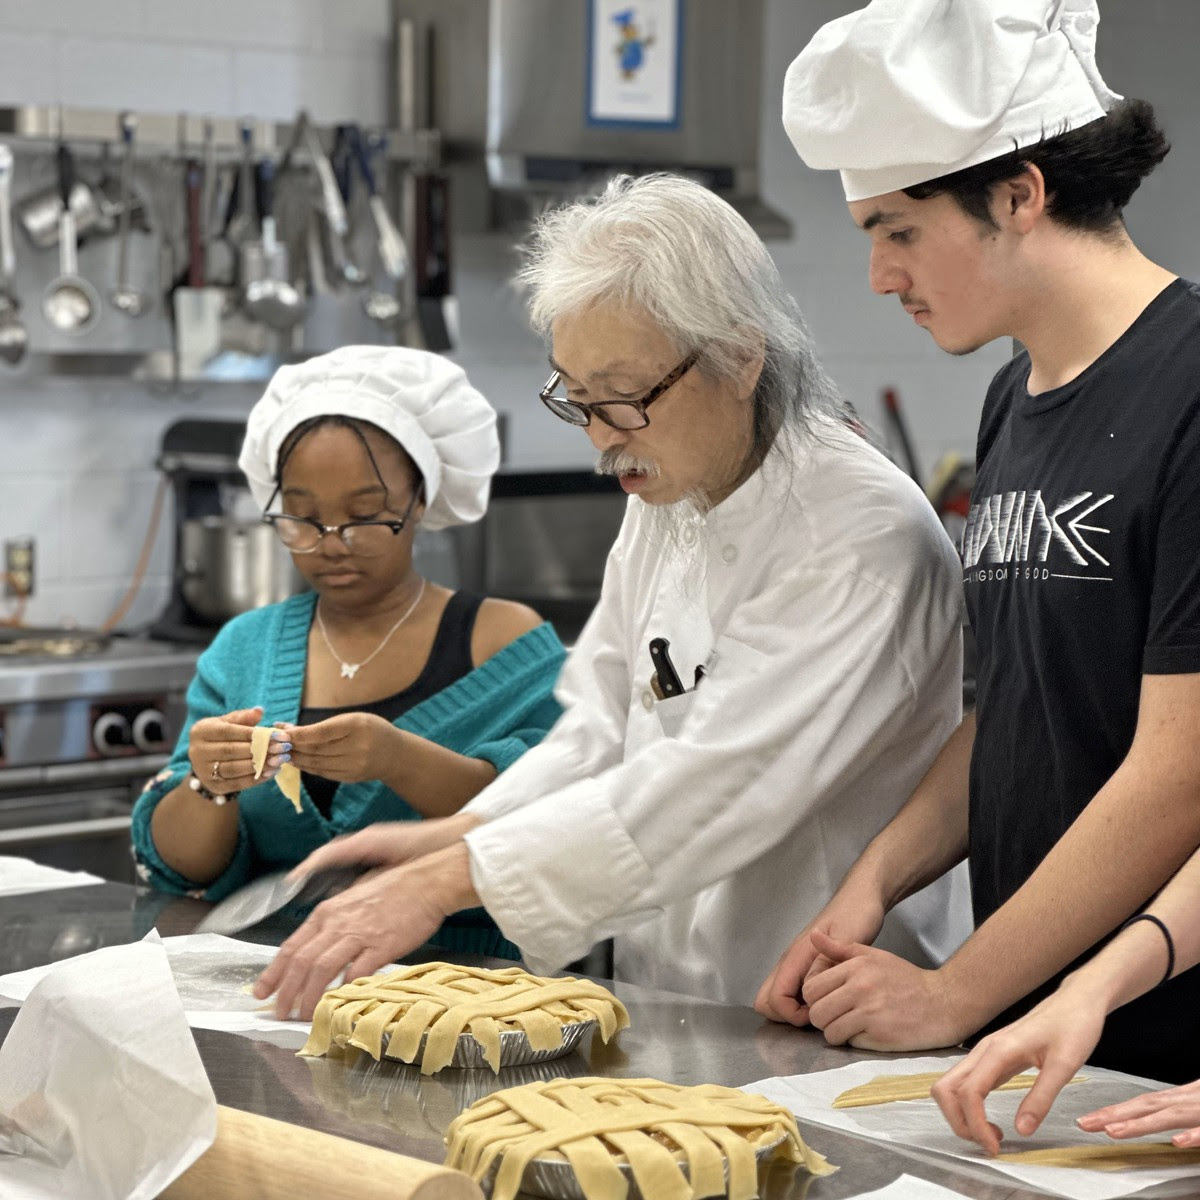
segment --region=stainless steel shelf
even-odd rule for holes
[[[189,114],[138,113],[136,155],[143,159],[200,155],[206,121],[212,124],[214,150],[219,162],[235,161],[242,153],[240,130],[244,119],[253,124],[253,145],[257,153],[281,151],[291,145],[294,123]],[[98,152],[106,144],[118,143],[120,110],[60,109],[56,106],[0,107],[0,138],[12,144],[14,149],[52,150],[61,136],[78,153],[86,154],[90,145]],[[433,170],[441,162],[441,136],[433,129],[405,130],[366,126],[364,132],[385,137],[388,162],[418,170]],[[292,153],[297,162],[309,161],[302,145]],[[319,136],[323,127],[315,124]]]

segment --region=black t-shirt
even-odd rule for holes
[[[967,604],[978,648],[977,730],[970,773],[970,866],[976,924],[982,923],[1020,887],[1125,758],[1136,730],[1141,675],[1200,672],[1200,287],[1178,279],[1157,296],[1121,338],[1070,384],[1032,397],[1027,391],[1030,358],[1022,353],[997,374],[985,402],[977,454],[978,475],[963,544]],[[1113,1014],[1092,1061],[1169,1081],[1200,1077],[1200,971],[1193,970]],[[1102,886],[1107,865],[1095,863],[1096,886]]]

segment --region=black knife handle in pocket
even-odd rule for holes
[[[649,641],[649,650],[664,698],[670,698],[682,695],[685,689],[669,657],[669,640],[657,636]]]

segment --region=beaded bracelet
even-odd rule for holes
[[[222,806],[237,799],[241,791],[235,791],[224,794],[214,793],[205,786],[195,771],[191,772],[187,781],[190,788],[205,799],[218,806]]]
[[[1167,951],[1167,969],[1159,985],[1160,986],[1168,981],[1174,973],[1175,963],[1175,949],[1172,937],[1165,923],[1158,917],[1152,914],[1143,912],[1134,915],[1122,926],[1122,930],[1139,921],[1149,921],[1158,927],[1165,938]]]

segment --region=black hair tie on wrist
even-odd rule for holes
[[[1175,963],[1175,949],[1172,937],[1165,923],[1158,917],[1152,914],[1143,912],[1136,914],[1123,924],[1122,931],[1138,921],[1149,921],[1159,928],[1165,939],[1167,951],[1167,969],[1159,985],[1160,986],[1168,981],[1174,973]]]

